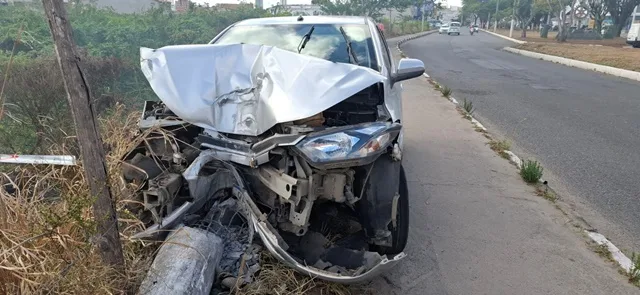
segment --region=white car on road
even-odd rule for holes
[[[460,35],[460,33],[461,23],[457,22],[451,22],[449,25],[447,33],[449,35],[453,34]]]
[[[443,24],[439,27],[439,34],[448,33],[449,29],[449,24],[447,23]]]

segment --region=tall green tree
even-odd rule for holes
[[[410,0],[312,0],[312,4],[316,4],[320,6],[322,11],[327,14],[336,15],[346,15],[369,16],[375,19],[380,19],[384,14],[384,10],[391,9],[405,9],[411,5],[414,2]]]

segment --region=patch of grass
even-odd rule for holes
[[[619,47],[607,46],[600,46],[596,47],[583,44],[576,44],[542,43],[529,43],[516,46],[516,48],[524,50],[557,56],[598,64],[602,65],[615,67],[635,71],[640,71],[640,52],[634,49],[622,48],[622,43]]]
[[[445,86],[441,86],[439,89],[444,97],[449,98],[451,96],[452,92],[452,91],[449,87]]]
[[[462,107],[465,111],[467,114],[472,115],[475,110],[473,106],[473,102],[472,101],[468,101],[466,98],[463,100]]]
[[[630,270],[628,274],[629,282],[634,284],[638,286],[640,286],[640,257],[637,253],[633,252],[632,255],[631,259],[632,265]]]
[[[506,140],[502,140],[498,141],[494,140],[490,140],[489,144],[492,150],[497,151],[503,151],[510,150],[511,146],[510,142]]]
[[[594,247],[594,251],[601,257],[606,259],[610,261],[614,261],[611,253],[608,248],[606,244],[601,244],[599,245],[595,245]]]
[[[531,160],[527,160],[523,162],[520,170],[520,174],[524,181],[528,183],[537,183],[543,175],[543,169],[539,163],[539,162]]]
[[[509,160],[509,155],[505,151],[510,150],[511,145],[510,144],[507,140],[502,140],[498,141],[493,139],[491,139],[488,144],[489,144],[490,148],[495,151],[502,157]]]
[[[545,199],[549,201],[554,203],[556,202],[558,198],[556,194],[549,190],[545,188],[546,189],[542,189],[538,188],[536,192],[537,194],[537,195],[541,196]]]
[[[485,130],[481,128],[476,126],[474,129],[476,132],[485,133],[487,132]]]

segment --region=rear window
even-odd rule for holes
[[[371,33],[368,25],[342,24],[344,25],[328,24],[287,24],[283,25],[241,25],[232,27],[213,43],[218,44],[240,44],[238,43],[273,46],[298,53],[298,47],[305,34],[314,26],[314,30],[304,49],[299,53],[328,60],[334,62],[349,63],[350,59],[347,49],[346,42],[340,30],[341,26],[352,43],[352,48],[360,66],[364,66],[379,71],[378,63],[376,57]]]
[[[451,26],[458,27],[461,25],[458,23],[452,23]]]

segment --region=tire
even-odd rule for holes
[[[450,36],[452,34],[448,33],[446,33]]]
[[[409,231],[409,221],[410,216],[409,207],[409,194],[407,181],[405,171],[402,164],[400,168],[399,195],[396,219],[396,227],[390,226],[392,237],[392,247],[381,247],[379,246],[374,250],[383,255],[396,255],[404,251],[408,241]]]

